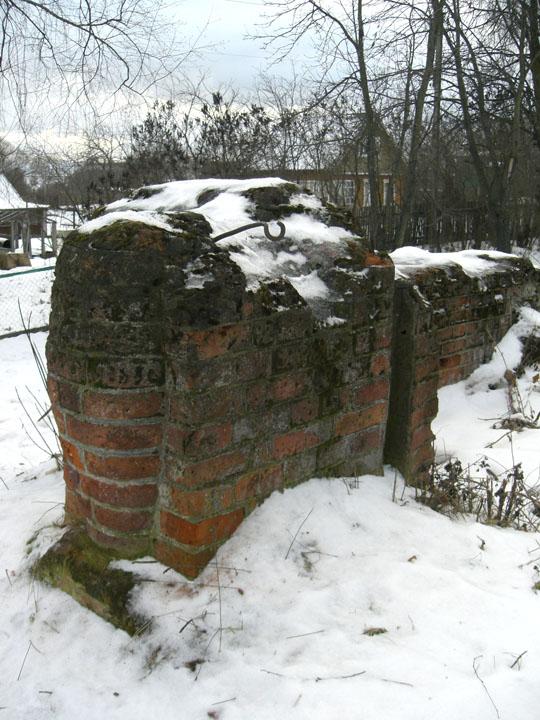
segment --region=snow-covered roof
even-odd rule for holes
[[[19,210],[29,208],[33,208],[48,207],[46,206],[24,201],[3,173],[0,173],[0,210]]]

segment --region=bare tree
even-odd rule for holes
[[[0,3],[0,94],[18,116],[19,125],[24,125],[29,108],[37,94],[40,103],[46,98],[50,107],[57,106],[64,109],[75,104],[79,113],[81,104],[93,100],[94,108],[105,105],[112,93],[122,90],[143,93],[149,86],[177,69],[190,50],[177,44],[174,32],[163,20],[161,3],[147,0],[10,0]]]

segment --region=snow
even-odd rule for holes
[[[3,173],[0,173],[0,210],[6,210],[30,208],[48,207],[46,206],[24,201]]]
[[[459,267],[470,277],[480,278],[484,275],[497,272],[502,269],[504,261],[517,256],[497,251],[473,250],[465,250],[457,252],[433,253],[418,247],[401,247],[389,254],[396,266],[396,277],[406,278],[414,275],[418,270],[430,267],[432,268]]]
[[[515,459],[523,464],[524,476],[530,486],[540,485],[540,430],[527,428],[504,438],[505,431],[492,426],[503,418],[512,414],[508,406],[508,384],[504,378],[505,371],[516,369],[521,360],[522,348],[521,338],[533,334],[540,338],[540,313],[526,306],[520,310],[519,320],[499,343],[491,361],[481,366],[467,379],[439,390],[439,413],[431,428],[436,436],[436,451],[439,461],[450,457],[459,458],[463,465],[473,464],[486,455],[496,472],[512,467]],[[517,377],[517,387],[528,417],[536,417],[540,411],[540,382],[536,379],[538,370],[528,368],[521,377]],[[488,447],[497,440],[493,447]],[[467,422],[462,421],[467,416]]]
[[[32,328],[48,326],[50,310],[51,289],[54,278],[54,271],[47,271],[26,273],[32,269],[54,267],[54,259],[33,258],[32,263],[32,268],[18,267],[10,271],[1,271],[0,276],[0,306],[2,310],[0,317],[0,336],[8,333],[22,331],[24,326]]]
[[[214,238],[235,228],[254,222],[250,212],[253,203],[243,193],[250,189],[279,185],[288,182],[278,178],[259,178],[244,180],[213,179],[178,181],[149,187],[144,194],[151,193],[150,197],[137,197],[119,200],[107,206],[107,213],[82,225],[78,232],[89,233],[118,221],[137,221],[175,233],[166,213],[182,211],[196,211],[204,216],[211,225]],[[328,296],[328,289],[313,268],[308,267],[308,256],[311,250],[322,243],[331,243],[342,248],[347,254],[346,239],[353,237],[352,233],[340,227],[327,225],[309,214],[295,213],[285,218],[286,236],[279,244],[267,238],[262,227],[254,228],[217,241],[215,245],[228,250],[230,256],[246,276],[248,289],[255,291],[262,281],[292,275],[297,282],[297,289],[308,302],[323,299]],[[291,205],[301,204],[309,210],[320,210],[322,205],[319,199],[304,192],[291,195]],[[303,276],[298,279],[298,266],[305,266]],[[283,242],[289,243],[289,251],[283,251]],[[270,232],[277,234],[271,222]]]
[[[153,619],[149,632],[133,639],[81,607],[67,595],[31,579],[31,565],[62,532],[63,479],[54,464],[27,436],[37,437],[16,397],[16,387],[35,417],[32,396],[44,397],[25,336],[0,341],[0,588],[0,719],[5,720],[96,720],[140,720],[155,716],[163,720],[183,718],[327,720],[341,717],[368,720],[454,719],[537,720],[540,695],[538,672],[540,661],[539,596],[531,588],[539,579],[540,535],[481,525],[467,517],[450,519],[420,504],[390,467],[383,477],[315,480],[273,495],[248,518],[197,581],[189,582],[159,564],[120,562],[143,577],[133,605]],[[491,379],[498,382],[503,365],[484,365],[470,380],[442,390],[437,428],[438,444],[465,456],[495,434],[483,416],[500,416],[507,410],[504,390],[487,390]],[[515,433],[513,451],[531,467],[538,466],[538,430]],[[517,360],[519,327],[501,344],[511,363]],[[526,310],[520,322],[537,326],[537,316]],[[509,463],[510,447],[498,447],[502,462]],[[46,335],[33,336],[42,352]],[[39,423],[44,438],[52,445],[51,434]],[[374,627],[387,630],[381,634],[365,634]],[[456,432],[465,430],[464,439],[456,443]]]

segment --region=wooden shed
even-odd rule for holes
[[[47,226],[46,222],[48,206],[27,202],[21,198],[19,194],[3,173],[0,173],[0,248],[16,250],[21,243],[25,252],[30,252],[30,238],[35,237],[44,238],[47,233]]]

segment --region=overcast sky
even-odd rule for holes
[[[200,52],[181,65],[181,74],[194,82],[204,75],[206,89],[213,90],[227,85],[244,95],[254,88],[262,72],[280,76],[291,76],[294,56],[279,64],[273,64],[272,51],[264,49],[262,40],[254,40],[247,37],[264,33],[264,17],[268,10],[263,0],[172,0],[165,12],[165,17],[185,46],[195,45]],[[122,115],[132,118],[138,113],[142,117],[155,98],[165,99],[178,97],[176,90],[185,84],[185,78],[180,77],[176,83],[172,78],[156,87],[150,87],[143,100],[132,95],[127,98],[113,96],[105,89],[98,90],[93,109],[85,107],[83,98],[65,114],[66,98],[61,88],[53,85],[42,93],[38,82],[25,96],[26,108],[22,113],[9,112],[9,103],[4,103],[0,111],[0,134],[14,144],[25,143],[29,134],[34,138],[43,137],[45,144],[49,137],[53,145],[57,143],[70,145],[80,137],[81,129],[92,123],[94,109],[98,108],[103,115],[118,115],[118,127],[123,123]],[[20,131],[21,120],[26,123],[26,135]],[[122,105],[130,107],[121,111]]]

